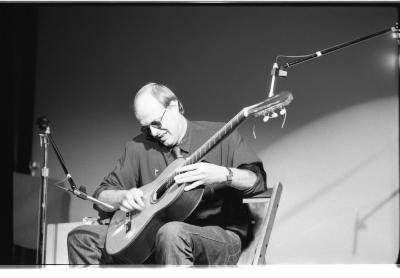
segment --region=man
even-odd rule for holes
[[[266,175],[260,160],[241,138],[236,130],[205,156],[201,162],[182,167],[176,170],[179,174],[175,176],[175,183],[186,185],[185,190],[191,190],[199,186],[205,186],[205,192],[201,201],[192,214],[183,222],[173,221],[165,224],[157,232],[152,263],[163,264],[236,264],[240,256],[241,250],[251,238],[249,211],[242,203],[242,197],[254,195],[266,190]],[[124,211],[144,210],[145,206],[140,187],[153,181],[176,157],[176,149],[186,158],[222,127],[222,123],[191,121],[185,118],[182,104],[171,90],[165,86],[150,82],[137,92],[132,105],[136,118],[141,126],[142,133],[127,143],[124,151],[113,171],[106,177],[94,193],[94,197]],[[107,255],[104,249],[107,225],[83,225],[71,231],[68,236],[68,250],[70,264],[89,264],[118,263],[118,260]],[[101,218],[111,217],[113,212],[106,208],[94,205]]]

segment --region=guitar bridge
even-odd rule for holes
[[[125,232],[128,233],[131,229],[131,224],[132,216],[131,212],[127,212],[126,214],[125,225]]]

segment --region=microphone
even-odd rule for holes
[[[44,130],[46,130],[49,125],[49,119],[48,121],[47,117],[43,116],[37,119],[37,124],[39,128],[39,129]]]

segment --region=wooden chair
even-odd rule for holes
[[[250,244],[243,250],[238,262],[238,265],[255,265],[266,264],[265,255],[266,257],[266,251],[277,211],[283,187],[280,181],[274,185],[275,186],[263,193],[250,198],[243,199],[243,203],[248,203],[253,219],[253,233],[254,237]]]

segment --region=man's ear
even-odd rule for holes
[[[171,100],[168,106],[168,108],[174,111],[178,111],[179,113],[179,105],[177,100]]]

